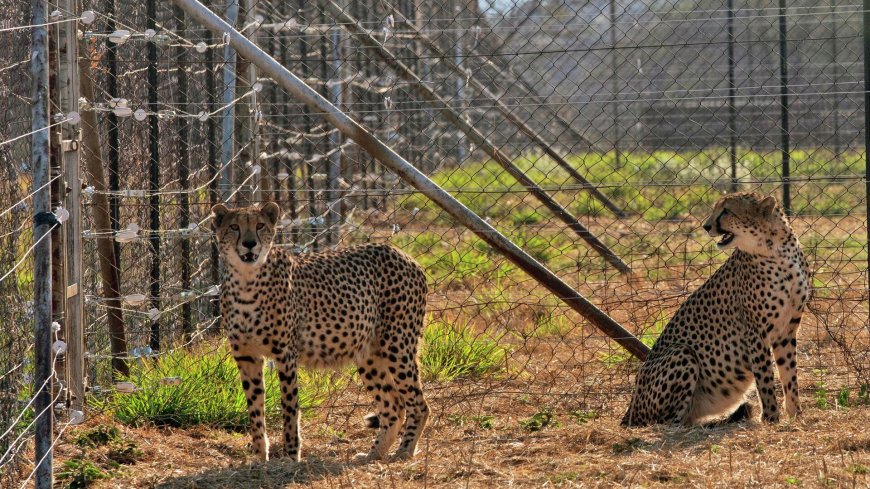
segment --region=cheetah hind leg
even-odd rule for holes
[[[642,365],[637,378],[637,386],[628,411],[621,422],[622,426],[643,426],[660,423],[671,424],[687,424],[691,422],[690,415],[698,382],[699,368],[695,353],[688,346],[676,345],[658,352],[655,358],[650,358]]]
[[[366,389],[375,399],[378,411],[379,412],[367,415],[364,419],[367,427],[379,430],[370,452],[357,454],[354,458],[356,462],[365,462],[385,459],[390,448],[397,438],[404,412],[400,402],[393,377],[388,368],[386,360],[377,354],[374,354],[358,368],[358,374]]]

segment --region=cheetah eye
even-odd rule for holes
[[[265,226],[265,224],[263,223],[258,223],[256,227],[257,230],[262,230]]]
[[[239,231],[239,226],[235,224],[233,224],[229,226],[231,230],[236,231],[236,232]]]

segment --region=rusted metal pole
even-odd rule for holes
[[[331,0],[326,0],[325,7],[332,12],[338,22],[362,42],[364,46],[375,51],[381,59],[401,77],[410,82],[420,96],[432,103],[451,123],[462,131],[472,141],[492,158],[573,231],[610,264],[623,274],[631,273],[630,267],[625,263],[572,215],[520,169],[500,150],[450,106],[450,104],[425,85],[420,78],[390,52],[352,17]]]
[[[196,0],[172,0],[193,18],[219,35],[226,32],[230,43],[240,55],[257,65],[265,75],[270,77],[295,97],[320,114],[346,136],[354,140],[399,177],[403,179],[496,249],[593,324],[641,360],[646,358],[649,348],[619,324],[489,224],[454,198],[394,151],[345,114],[249,40]]]
[[[577,182],[581,184],[581,188],[590,192],[590,194],[618,217],[625,217],[625,213],[585,178],[572,166],[566,160],[562,155],[553,149],[554,145],[543,138],[516,115],[492,92],[474,76],[469,76],[468,80],[483,96],[491,101],[502,115],[537,145]],[[394,16],[410,30],[414,36],[439,58],[441,62],[458,75],[466,77],[466,71],[457,64],[434,42],[426,36],[394,6],[390,6]]]

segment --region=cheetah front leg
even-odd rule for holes
[[[263,358],[240,355],[235,355],[235,360],[239,369],[242,386],[246,397],[250,421],[250,428],[252,439],[252,450],[255,456],[264,461],[268,461],[269,444],[265,430],[264,407],[265,393],[263,379]]]
[[[798,393],[796,346],[796,339],[797,327],[800,321],[800,316],[791,320],[792,329],[784,338],[775,338],[772,344],[774,356],[776,360],[779,376],[783,389],[786,413],[790,416],[798,416],[801,412],[800,403]]]
[[[298,403],[298,376],[297,359],[295,354],[285,354],[277,363],[281,391],[284,427],[284,454],[288,457],[297,462],[301,460],[301,449],[302,441],[299,426],[300,413]]]
[[[749,351],[752,356],[750,360],[752,371],[762,406],[762,421],[770,423],[777,423],[779,420],[779,412],[775,389],[771,352],[770,348],[766,346],[759,336],[752,340],[752,345]]]

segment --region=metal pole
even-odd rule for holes
[[[339,131],[332,131],[329,136],[330,155],[327,171],[328,186],[327,191],[327,239],[329,244],[336,245],[339,241],[339,228],[341,217],[340,200],[338,196],[338,180],[340,175],[342,150],[340,150],[342,143],[342,137]],[[341,38],[340,28],[335,27],[331,29],[332,50],[331,54],[332,60],[331,64],[332,70],[331,77],[333,81],[330,87],[330,97],[333,105],[340,107],[342,102],[341,65],[342,65],[340,44]]]
[[[246,152],[249,156],[247,160],[251,166],[260,166],[259,103],[259,93],[254,90],[248,101],[242,105],[248,109],[242,120],[242,126],[247,134],[242,135],[242,141],[248,141],[248,148]],[[245,22],[249,30],[249,39],[255,39],[257,34],[258,26],[256,22],[256,5],[258,0],[245,0]],[[261,182],[263,171],[262,167],[260,171],[254,174],[251,180],[251,190],[250,197],[253,202],[262,201]],[[247,84],[252,90],[257,81],[257,69],[253,64],[249,64],[247,71]]]
[[[66,302],[65,321],[67,349],[66,360],[69,381],[70,409],[84,412],[84,352],[82,269],[82,213],[80,159],[80,148],[81,134],[79,125],[65,124],[62,127],[62,142],[64,178],[68,185],[64,206],[70,214],[69,220],[64,224],[66,247],[67,282],[64,291]],[[64,35],[61,39],[61,50],[64,55],[60,60],[60,79],[64,88],[63,92],[62,109],[65,113],[75,112],[79,113],[79,99],[81,95],[79,83],[77,30],[75,22],[63,24]],[[80,10],[78,2],[74,0],[65,0],[66,11],[76,16]]]
[[[382,163],[430,199],[529,274],[567,304],[641,360],[645,359],[650,349],[601,310],[596,307],[553,273],[441,188],[398,154],[337,108],[220,18],[196,0],[172,0],[195,19],[216,33],[227,33],[231,43],[241,55],[257,65],[265,75],[270,77],[295,97],[319,113],[346,136],[354,140]]]
[[[728,43],[728,90],[729,88],[728,103],[729,117],[728,121],[729,143],[729,152],[731,168],[731,191],[735,193],[738,189],[737,170],[737,148],[736,125],[736,112],[735,101],[736,97],[735,74],[735,50],[734,19],[734,0],[728,0],[728,14],[727,21]]]
[[[157,115],[158,110],[157,47],[154,42],[147,42],[147,73],[149,120],[149,221],[150,235],[149,240],[151,256],[150,277],[150,304],[152,308],[160,310],[160,295],[161,291],[160,276],[160,215],[159,202],[160,176],[159,141],[159,119]],[[159,315],[151,320],[149,346],[154,351],[160,350],[161,341],[159,319]],[[156,0],[146,0],[146,28],[156,29]]]
[[[178,175],[180,187],[183,191],[179,196],[179,223],[181,228],[187,228],[190,223],[190,207],[188,190],[190,186],[189,124],[187,120],[179,118],[177,122],[178,146],[177,154],[178,162]],[[178,46],[175,51],[175,58],[177,62],[177,93],[178,110],[184,113],[189,113],[188,100],[188,54],[189,49],[184,46]],[[181,239],[181,289],[188,292],[191,288],[191,244],[189,239]],[[185,301],[182,305],[182,315],[181,322],[185,342],[189,341],[193,333],[191,301]],[[176,6],[172,9],[176,22],[176,33],[183,38],[186,38],[185,12]]]
[[[108,114],[108,149],[109,191],[116,192],[120,191],[120,133],[118,116],[111,110]],[[117,80],[118,76],[117,61],[117,45],[106,38],[106,55],[107,70],[106,85],[109,97],[118,97]],[[112,230],[117,232],[120,228],[119,216],[120,202],[120,197],[115,193],[109,196],[109,202]],[[115,5],[115,0],[106,0],[106,26],[107,32],[114,32],[116,28],[115,19],[116,14]],[[120,266],[121,260],[120,243],[113,240],[115,263],[116,267],[110,272],[117,276],[113,282],[120,285]],[[92,103],[97,101],[91,99]],[[126,355],[126,351],[122,353]]]
[[[400,61],[366,30],[362,28],[356,20],[330,0],[327,0],[326,5],[343,27],[351,31],[366,47],[374,50],[384,62],[400,76],[409,81],[420,96],[435,105],[442,115],[467,135],[475,145],[485,152],[542,203],[609,263],[622,273],[631,273],[630,267],[626,264],[563,207],[513,163],[509,158],[457,112],[443,99],[422,82],[419,77]]]
[[[865,204],[866,208],[865,215],[865,220],[870,221],[870,4],[870,0],[863,0],[863,47],[864,81],[865,96],[864,98],[865,122],[864,132],[865,142]],[[870,253],[868,253],[867,264],[867,269],[868,281],[865,290],[870,289]],[[867,229],[867,237],[866,244],[870,249],[870,222],[864,222]]]
[[[616,0],[609,0],[609,11],[610,27],[609,25],[611,50],[610,54],[611,70],[611,91],[612,103],[614,164],[616,169],[620,169],[622,165],[619,145],[620,141],[619,124],[619,114],[620,108],[618,100],[619,83],[618,74],[617,52],[616,45],[617,41],[616,32]]]
[[[780,66],[780,88],[781,110],[781,150],[783,193],[782,205],[786,215],[791,215],[790,155],[789,110],[788,76],[787,65],[786,13],[786,5],[785,0],[779,0],[779,44]]]
[[[455,91],[453,105],[458,113],[461,113],[464,108],[464,76],[460,75],[455,78]],[[454,64],[462,71],[462,61],[463,57],[462,50],[462,35],[460,29],[456,29],[456,32],[452,47],[454,60]],[[456,152],[457,164],[461,164],[467,157],[466,150],[466,144],[465,139],[461,133],[457,139],[456,148]],[[456,10],[455,1],[450,4]]]
[[[587,180],[559,153],[553,149],[554,145],[543,138],[516,115],[494,94],[482,83],[472,76],[468,78],[472,86],[493,103],[502,115],[536,144],[578,183],[618,217],[625,217],[625,213]],[[455,73],[464,75],[462,68],[451,60],[443,50],[434,42],[426,36],[396,8],[392,7],[393,14],[434,54]]]
[[[836,6],[832,2],[831,9],[831,20],[832,26],[831,45],[832,67],[832,85],[833,98],[832,102],[833,106],[833,142],[835,157],[839,158],[841,154],[840,128],[839,111],[839,86],[840,68],[838,62],[838,42],[839,44],[836,11]]]
[[[222,114],[221,155],[221,164],[222,168],[218,186],[222,201],[226,202],[233,191],[232,186],[232,169],[230,165],[234,155],[235,139],[235,106],[234,101],[236,97],[236,52],[228,43],[224,46],[223,57],[223,103],[225,107]],[[231,26],[235,26],[238,20],[239,8],[238,0],[227,0],[226,7],[226,17]]]
[[[217,139],[217,124],[214,117],[209,117],[207,122],[206,133],[208,152],[209,180],[209,202],[218,203],[220,195],[218,176],[219,168],[217,149],[214,143]],[[216,86],[216,72],[214,68],[214,50],[208,49],[205,54],[207,103],[209,112],[214,110],[218,100]],[[219,253],[216,240],[210,240],[210,276],[211,284],[220,284],[220,266]],[[213,44],[215,38],[210,31],[206,30],[203,34],[204,41],[208,45]],[[212,316],[219,317],[220,313],[219,301],[212,300]],[[219,330],[219,325],[215,324],[211,329],[215,331]],[[209,5],[213,2],[209,0]]]
[[[52,396],[53,391],[51,311],[51,246],[50,205],[50,191],[48,187],[50,167],[49,154],[49,86],[47,11],[47,0],[32,0],[32,42],[31,46],[32,108],[31,168],[33,172],[33,189],[39,189],[33,194],[34,222],[33,240],[35,244],[33,269],[34,291],[33,309],[34,313],[34,398],[33,407],[36,418],[34,422],[35,474],[35,489],[51,489],[53,485],[53,462],[52,455],[53,421]]]

